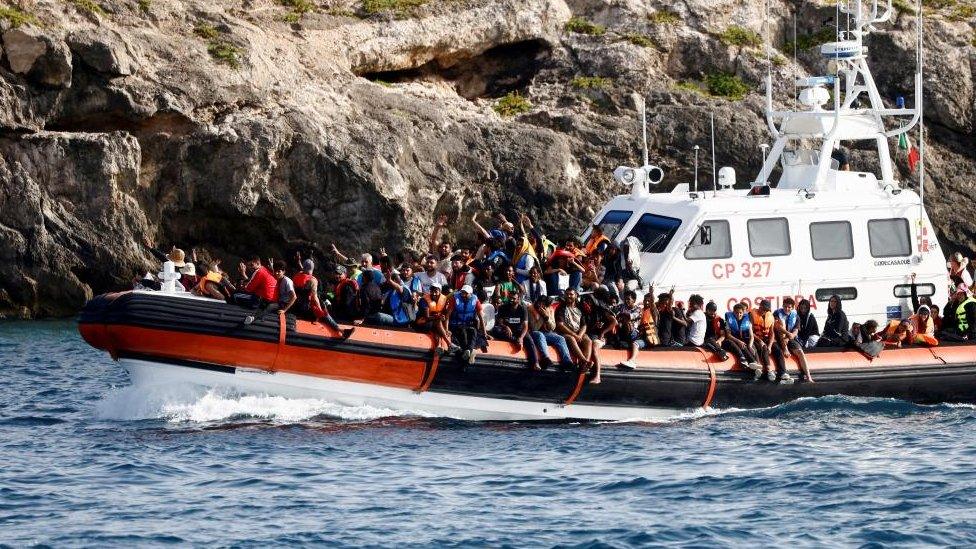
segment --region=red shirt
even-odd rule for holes
[[[304,272],[300,272],[293,277],[293,282],[296,288],[305,288],[305,287],[313,277],[309,274]]]
[[[277,281],[271,271],[266,267],[262,266],[254,273],[245,287],[245,291],[249,293],[254,294],[263,299],[270,302],[276,302],[278,298],[277,293]]]

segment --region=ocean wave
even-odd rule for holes
[[[206,423],[260,420],[276,423],[296,423],[324,417],[349,421],[368,421],[387,417],[407,415],[403,412],[386,408],[370,406],[347,406],[319,399],[302,399],[277,396],[240,394],[190,385],[171,385],[167,386],[132,386],[118,389],[96,405],[96,418],[103,420],[127,421],[150,420],[165,420],[171,423]]]

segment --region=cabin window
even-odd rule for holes
[[[810,235],[813,259],[818,260],[827,260],[850,259],[854,257],[854,252],[851,225],[848,221],[834,221],[830,222],[816,222],[810,224]]]
[[[713,220],[703,222],[701,226],[692,239],[685,251],[685,258],[693,260],[702,259],[723,259],[732,257],[732,250],[729,223],[724,220]]]
[[[791,254],[791,247],[788,220],[784,218],[770,218],[768,219],[752,219],[747,222],[748,237],[751,255],[755,257],[782,256]]]
[[[660,253],[665,250],[681,224],[681,220],[649,213],[643,215],[635,225],[628,236],[637,238],[641,244],[641,251],[645,253]]]
[[[917,297],[922,297],[933,296],[936,290],[935,285],[930,283],[915,284],[915,292]],[[910,298],[912,293],[912,285],[908,284],[904,284],[894,286],[893,291],[894,296],[898,298]]]
[[[825,288],[817,289],[815,293],[815,298],[818,302],[827,303],[831,297],[835,295],[842,301],[846,301],[855,300],[858,295],[857,289],[853,287],[842,287],[838,288]]]
[[[603,234],[613,241],[622,228],[629,220],[634,212],[621,210],[611,210],[605,214],[598,224],[602,228]]]
[[[877,258],[898,257],[911,255],[911,245],[909,223],[906,218],[894,218],[892,219],[877,219],[868,221],[868,230],[871,256]]]

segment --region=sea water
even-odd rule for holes
[[[324,401],[223,394],[192,387],[147,390],[130,387],[126,373],[103,353],[87,347],[72,323],[0,323],[0,544],[68,546],[219,545],[250,546],[308,545],[398,547],[429,546],[467,547],[804,546],[970,545],[976,542],[976,447],[973,443],[976,413],[972,406],[920,406],[898,401],[833,397],[803,400],[764,410],[696,413],[657,423],[481,423],[400,415],[396,410],[340,407]]]

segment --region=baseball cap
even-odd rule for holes
[[[465,293],[472,294],[473,293],[473,289],[471,285],[465,284],[465,286],[464,284],[460,290],[460,291]]]

